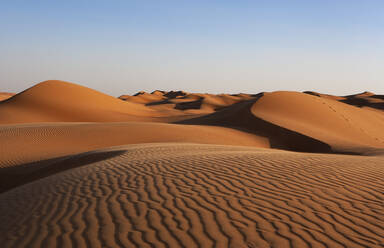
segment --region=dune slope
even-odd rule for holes
[[[256,98],[235,104],[214,113],[199,117],[183,120],[177,123],[187,124],[214,125],[231,127],[250,132],[268,138],[272,147],[281,149],[306,152],[343,153],[364,154],[375,150],[384,148],[384,133],[381,129],[384,125],[384,115],[375,111],[356,107],[330,99],[321,98],[307,94],[295,92],[274,92],[259,94]]]
[[[257,117],[274,124],[316,139],[329,144],[335,150],[355,150],[357,151],[363,147],[384,147],[384,132],[381,130],[384,125],[384,116],[374,111],[363,109],[329,99],[320,98],[306,94],[295,92],[274,92],[266,94],[257,101],[251,108],[252,113]]]
[[[0,93],[0,101],[3,101],[13,96],[14,94],[13,93],[1,92]]]
[[[40,83],[0,103],[0,123],[4,124],[15,123],[42,122],[73,121],[119,121],[144,120],[148,117],[154,117],[162,114],[135,103],[126,102],[85,87],[67,82],[53,80]]]
[[[3,247],[240,247],[367,247],[376,248],[383,246],[384,222],[383,193],[384,187],[383,158],[333,155],[305,154],[243,147],[183,144],[148,144],[119,147],[103,152],[119,152],[114,156],[49,176],[0,194],[0,241]]]
[[[184,142],[208,144],[239,145],[261,147],[269,147],[269,143],[267,139],[236,130],[220,127],[178,125],[174,124],[141,122],[126,122],[124,123],[65,123],[10,125],[4,125],[0,126],[0,140],[5,141],[0,143],[0,168],[12,167],[41,160],[46,160],[52,158],[118,145],[161,142]],[[5,172],[0,170],[0,174]],[[18,171],[17,174],[22,173]]]
[[[358,94],[351,95],[345,96],[336,96],[309,91],[304,92],[304,93],[316,96],[323,98],[330,99],[338,101],[355,106],[359,107],[368,108],[374,109],[382,111],[384,110],[384,96],[382,95],[377,95],[371,92],[366,92],[368,91]]]
[[[331,153],[333,152],[330,146],[323,142],[310,137],[263,120],[263,119],[256,117],[251,111],[251,109],[256,100],[249,100],[235,104],[215,113],[203,116],[180,121],[176,123],[195,125],[202,125],[223,126],[248,132],[258,136],[267,138],[272,148],[305,152],[312,152]]]

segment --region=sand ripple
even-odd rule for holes
[[[160,144],[132,145],[115,148],[124,152],[118,156],[55,174],[0,194],[0,241],[3,247],[349,247],[383,247],[384,225],[384,158],[337,155],[306,154],[281,151],[228,146],[179,144]]]

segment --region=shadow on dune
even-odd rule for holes
[[[165,104],[174,104],[168,100],[170,99],[164,99],[166,100],[157,101],[144,104],[147,106],[151,106]]]
[[[203,98],[200,98],[200,99],[193,101],[177,103],[175,106],[175,109],[181,110],[194,109],[200,109],[202,105],[203,101]]]
[[[9,168],[4,168],[0,169],[0,193],[21,185],[67,170],[83,166],[100,161],[104,160],[121,155],[126,151],[124,150],[115,150],[117,151],[89,152],[55,158],[24,164]]]
[[[187,94],[185,92],[181,91],[171,91],[166,93],[163,95],[169,99],[173,99],[180,96],[186,96]]]
[[[366,93],[360,93],[362,94],[351,95],[340,97],[344,99],[337,100],[340,102],[354,106],[359,107],[367,107],[374,108],[380,110],[384,110],[384,102],[372,102],[372,99],[377,99],[384,100],[384,95],[375,95],[361,96]],[[322,97],[321,94],[315,92],[309,91],[304,91],[303,93],[319,97]]]
[[[371,96],[371,98],[374,98],[384,100],[384,95],[375,95]]]
[[[384,102],[371,102],[366,98],[347,97],[345,100],[340,100],[340,102],[346,103],[354,106],[361,107],[369,107],[374,108],[380,110],[384,110]],[[380,99],[379,97],[372,97],[370,98],[375,98]]]
[[[177,122],[175,123],[183,124],[220,126],[232,128],[239,130],[244,131],[268,138],[271,146],[273,148],[302,152],[327,153],[339,153],[334,151],[333,151],[329,145],[323,142],[302,134],[290,130],[271,123],[257,117],[251,112],[251,106],[264,94],[260,94],[257,98],[251,100],[238,103],[211,114],[204,116]]]

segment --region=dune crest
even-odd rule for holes
[[[15,95],[14,93],[2,92],[0,92],[0,102],[8,99],[14,95]]]
[[[0,103],[0,123],[17,123],[40,122],[73,121],[114,121],[135,120],[157,114],[153,111],[141,105],[133,103],[121,101],[113,97],[79,85],[61,81],[52,80],[40,83],[12,97],[4,102]]]

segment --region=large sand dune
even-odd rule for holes
[[[342,150],[343,148],[368,146],[375,147],[384,147],[384,133],[382,127],[384,127],[384,116],[374,111],[367,110],[341,103],[340,102],[295,92],[275,92],[267,94],[253,105],[251,111],[258,117],[275,124],[311,137],[315,138],[331,145],[336,149]]]
[[[369,247],[384,247],[384,97],[370,92],[346,96],[335,96],[313,92],[279,92],[252,94],[207,94],[157,90],[151,93],[141,92],[116,98],[79,85],[60,81],[46,81],[17,94],[0,94],[0,247],[279,247]]]
[[[296,92],[274,92],[260,95],[255,99],[247,100],[230,106],[220,111],[199,117],[181,121],[180,123],[189,124],[201,124],[234,127],[270,138],[272,147],[298,151],[320,152],[353,153],[359,154],[369,152],[378,148],[384,148],[384,117],[382,113],[345,104],[337,101]]]
[[[113,97],[82,86],[61,81],[47,81],[36,85],[8,99],[0,104],[0,123],[58,122],[63,121],[71,122],[80,121],[85,122],[89,121],[98,122],[106,122],[148,120],[152,120],[156,117],[165,116],[159,111],[154,111],[139,104],[131,102],[125,102]]]
[[[183,143],[187,142],[207,144],[219,144],[236,145],[260,147],[269,147],[268,139],[229,128],[193,125],[195,126],[159,123],[141,122],[125,122],[123,123],[56,123],[36,124],[0,125],[0,140],[6,141],[0,143],[0,168],[10,167],[22,164],[88,151],[113,146],[128,144],[163,142],[178,142]]]
[[[0,195],[1,244],[5,247],[302,247],[382,247],[384,230],[383,158],[337,155],[321,155],[296,153],[240,147],[179,144],[162,144],[134,145],[95,152],[94,154],[117,152],[115,156],[65,171],[16,188]],[[55,166],[70,165],[76,162],[69,159]]]

